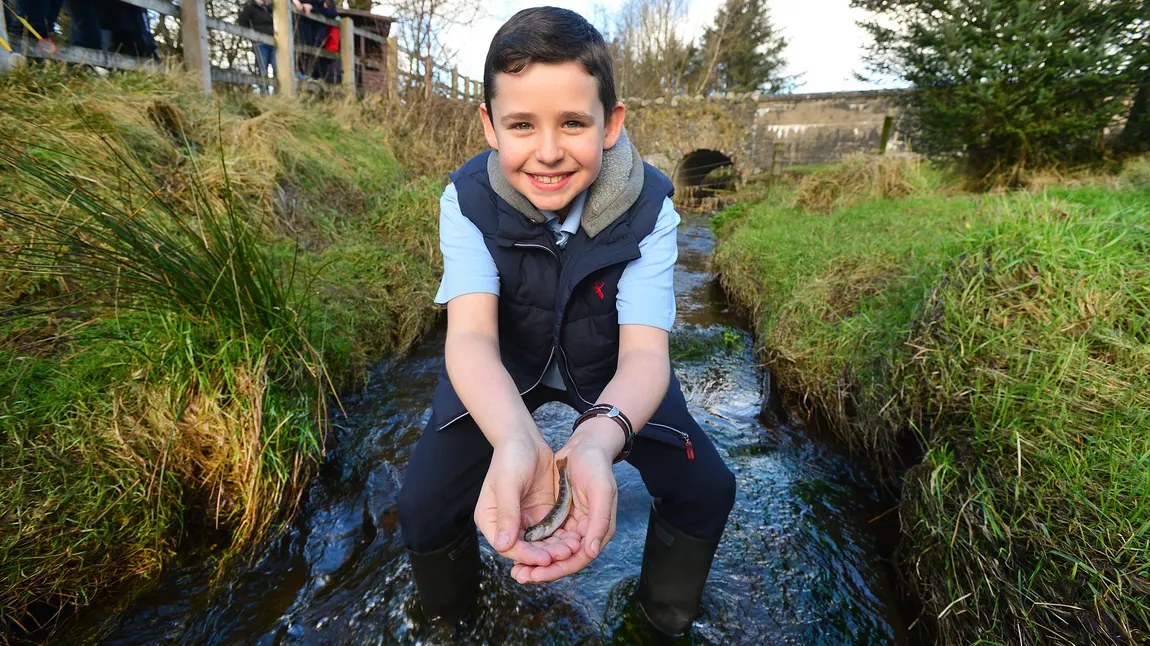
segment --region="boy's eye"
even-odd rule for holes
[[[580,128],[584,126],[581,121],[570,120],[564,123],[564,127],[575,128]]]
[[[525,130],[531,128],[531,124],[524,122],[519,122],[511,125],[510,128],[512,130]]]

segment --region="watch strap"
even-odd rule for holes
[[[598,404],[589,408],[577,418],[572,427],[572,434],[583,422],[596,417],[605,417],[614,421],[620,427],[624,434],[625,440],[624,446],[613,461],[613,465],[627,458],[633,447],[634,431],[629,419],[617,407],[610,404]]]

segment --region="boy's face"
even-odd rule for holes
[[[498,151],[501,170],[506,179],[538,209],[558,212],[563,216],[572,200],[596,179],[601,167],[603,150],[612,147],[620,136],[625,114],[624,104],[620,103],[606,116],[599,95],[596,79],[575,61],[556,64],[533,63],[517,74],[497,73],[491,115],[484,104],[480,108],[487,143]]]

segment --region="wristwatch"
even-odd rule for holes
[[[572,433],[586,420],[596,417],[605,417],[613,421],[621,427],[625,437],[625,444],[613,461],[613,465],[627,458],[633,447],[634,431],[629,420],[618,407],[610,404],[597,404],[587,409],[573,424]]]

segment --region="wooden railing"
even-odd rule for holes
[[[425,98],[437,93],[450,98],[477,102],[482,100],[483,87],[481,82],[459,74],[457,68],[448,68],[433,61],[430,56],[419,56],[398,45],[397,39],[355,26],[351,17],[335,19],[299,12],[286,0],[273,3],[274,36],[207,16],[204,0],[123,0],[128,3],[179,20],[181,28],[184,69],[199,78],[205,90],[210,92],[214,82],[276,88],[277,93],[295,95],[299,81],[296,77],[296,52],[339,62],[341,66],[341,86],[350,94],[382,90],[388,98],[397,99],[406,88],[421,91]],[[276,77],[272,79],[235,68],[214,66],[209,48],[208,30],[223,32],[256,43],[275,46]],[[111,52],[60,44],[54,54],[47,54],[32,46],[23,51],[26,56],[121,70],[163,69],[167,64]],[[340,53],[294,42],[294,27],[302,19],[340,28]],[[377,43],[382,53],[378,58],[368,59],[356,58],[356,38]],[[364,70],[383,73],[383,85],[358,83]],[[399,70],[398,60],[401,53],[409,60],[414,71],[422,67],[422,74]],[[0,55],[0,74],[7,70],[8,58]],[[437,70],[450,77],[450,85],[437,79]],[[3,12],[0,12],[0,35],[5,34]]]

